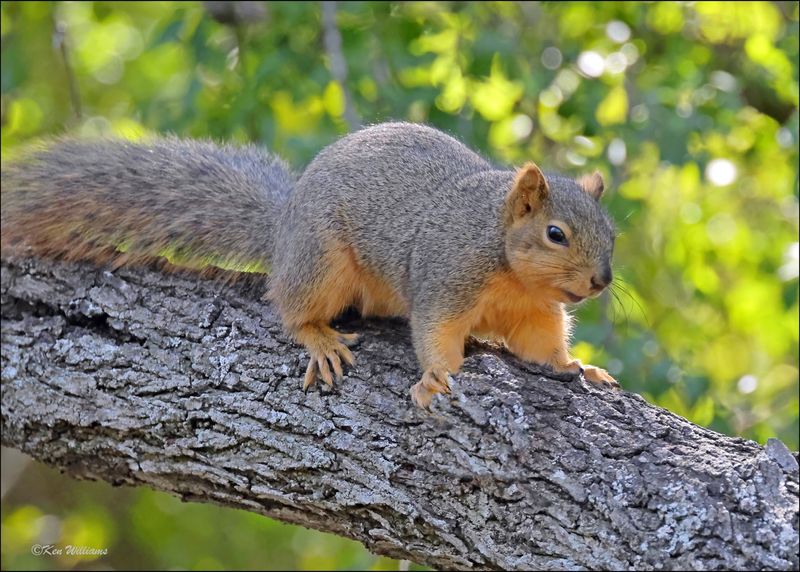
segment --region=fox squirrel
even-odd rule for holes
[[[261,264],[270,269],[268,297],[276,303],[287,331],[311,354],[303,385],[306,391],[319,375],[330,386],[354,360],[348,347],[357,337],[331,329],[330,322],[350,305],[371,316],[402,316],[410,319],[414,347],[424,374],[410,392],[416,405],[427,408],[436,393],[449,393],[448,375],[460,370],[466,338],[472,333],[502,338],[511,352],[525,360],[549,364],[556,372],[582,372],[588,381],[618,388],[617,382],[603,369],[583,365],[569,355],[570,318],[563,306],[600,294],[612,280],[611,261],[615,235],[612,222],[599,203],[604,185],[599,173],[576,180],[557,175],[544,175],[533,162],[515,170],[497,169],[455,139],[431,127],[407,123],[381,123],[348,135],[321,151],[298,179],[281,160],[252,146],[239,147],[161,137],[145,142],[56,140],[2,169],[2,252],[25,246],[40,255],[128,264],[176,253],[189,266]]]

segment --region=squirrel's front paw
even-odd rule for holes
[[[412,387],[410,392],[413,401],[418,407],[426,409],[430,406],[433,396],[438,393],[447,394],[451,393],[450,387],[448,379],[449,373],[446,368],[439,366],[434,366],[425,371],[421,380]]]
[[[604,369],[589,365],[583,365],[578,359],[574,359],[554,369],[559,372],[566,372],[576,374],[582,374],[585,380],[592,383],[616,389],[620,389],[620,384]]]
[[[555,367],[556,371],[577,374],[583,373],[584,369],[580,361],[575,359],[568,362],[560,367]]]
[[[583,367],[583,374],[585,379],[590,382],[619,390],[620,385],[614,377],[613,377],[604,369],[589,365]]]

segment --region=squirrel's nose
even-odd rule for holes
[[[590,281],[592,289],[599,291],[602,290],[610,284],[613,278],[613,275],[610,266],[605,266],[600,273],[593,275]]]

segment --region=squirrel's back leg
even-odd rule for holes
[[[343,334],[330,327],[330,322],[352,304],[359,287],[359,273],[347,248],[334,241],[323,244],[310,240],[303,240],[301,249],[289,251],[284,259],[276,261],[275,271],[271,279],[270,298],[276,302],[285,327],[290,335],[298,342],[305,346],[310,356],[303,387],[304,391],[314,382],[318,374],[329,385],[342,376],[342,361],[352,366],[354,358],[348,347],[357,340],[357,334]]]

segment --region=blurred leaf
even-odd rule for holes
[[[618,86],[611,89],[606,97],[600,103],[596,112],[596,116],[599,123],[604,126],[622,123],[626,120],[628,109],[628,100],[627,95],[623,86]]]
[[[800,306],[797,265],[798,204],[798,4],[762,2],[541,3],[339,2],[337,18],[348,75],[344,85],[333,79],[323,45],[319,3],[269,2],[263,20],[240,28],[214,21],[199,2],[4,2],[0,4],[2,116],[0,143],[4,163],[39,138],[65,133],[138,138],[153,133],[253,142],[284,156],[298,170],[341,134],[346,91],[364,124],[392,119],[428,122],[452,134],[497,163],[519,164],[533,160],[545,169],[579,175],[599,168],[607,177],[604,200],[620,229],[615,251],[615,295],[584,304],[577,311],[575,356],[614,371],[626,388],[712,429],[761,441],[776,435],[792,449],[798,449],[798,335]],[[356,543],[279,523],[250,513],[188,503],[147,490],[113,489],[101,483],[79,483],[38,468],[3,500],[3,569],[68,569],[85,565],[143,569],[289,569],[307,567],[396,569],[398,562],[372,556]],[[33,557],[29,547],[38,537],[61,534],[87,542],[109,542],[110,554],[91,563]],[[67,61],[53,45],[54,21],[63,23]],[[84,114],[78,120],[69,95],[69,63]]]

